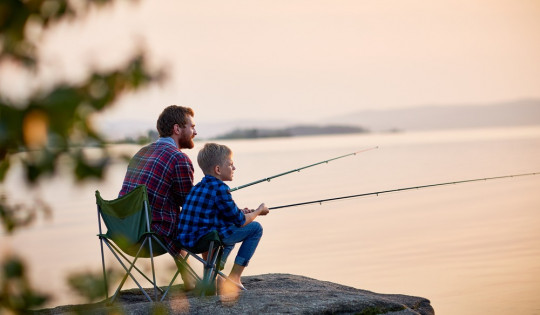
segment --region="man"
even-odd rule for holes
[[[192,162],[187,155],[180,150],[194,148],[193,138],[197,135],[193,119],[194,113],[192,108],[172,105],[165,108],[157,120],[157,128],[160,138],[155,142],[142,148],[134,155],[129,164],[119,196],[123,196],[139,185],[143,184],[147,186],[149,203],[152,209],[152,230],[162,238],[170,253],[176,256],[183,254],[180,245],[176,240],[180,209],[193,186],[194,170]],[[185,288],[189,289],[194,285],[193,281],[182,271]]]

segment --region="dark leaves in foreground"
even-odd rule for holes
[[[23,262],[18,258],[14,256],[10,256],[1,262],[0,287],[0,313],[2,313],[2,309],[11,311],[17,313],[22,313],[27,310],[37,306],[43,305],[47,301],[49,297],[42,293],[35,291],[31,286],[26,276],[26,268]]]

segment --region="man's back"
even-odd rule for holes
[[[170,250],[178,254],[180,249],[174,247],[173,241],[176,237],[178,216],[182,205],[193,184],[193,166],[189,157],[178,149],[171,138],[160,138],[158,141],[142,148],[130,161],[119,197],[124,195],[139,185],[143,184],[147,186],[149,202],[152,209],[152,230],[163,237]]]

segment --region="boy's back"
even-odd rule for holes
[[[214,230],[219,234],[223,245],[223,252],[220,265],[224,266],[228,256],[237,243],[242,243],[235,258],[233,267],[229,276],[229,281],[236,283],[236,287],[243,288],[241,281],[241,275],[244,269],[248,264],[254,253],[262,236],[263,230],[261,225],[253,220],[259,215],[266,215],[269,211],[263,202],[256,210],[246,209],[240,210],[233,201],[229,188],[223,181],[231,181],[234,175],[235,167],[232,158],[232,151],[226,146],[213,143],[208,143],[198,152],[197,161],[206,176],[192,190],[187,197],[179,216],[178,239],[184,246],[194,248],[199,240],[205,235]]]
[[[206,175],[191,191],[188,195],[179,216],[178,235],[178,240],[185,246],[190,247],[194,247],[197,241],[212,230],[216,230],[221,238],[229,236],[232,232],[231,228],[234,226],[239,227],[243,225],[245,221],[245,216],[237,206],[233,200],[228,186],[222,181],[210,175]]]

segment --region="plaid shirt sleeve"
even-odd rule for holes
[[[193,185],[194,171],[192,163],[190,159],[185,154],[182,158],[177,161],[174,165],[174,174],[172,177],[172,186],[171,193],[175,201],[175,205],[182,206]]]
[[[228,186],[222,183],[219,187],[216,192],[215,200],[218,211],[218,221],[222,222],[228,225],[234,225],[240,228],[245,222],[245,216],[241,210],[237,206],[233,200]]]

